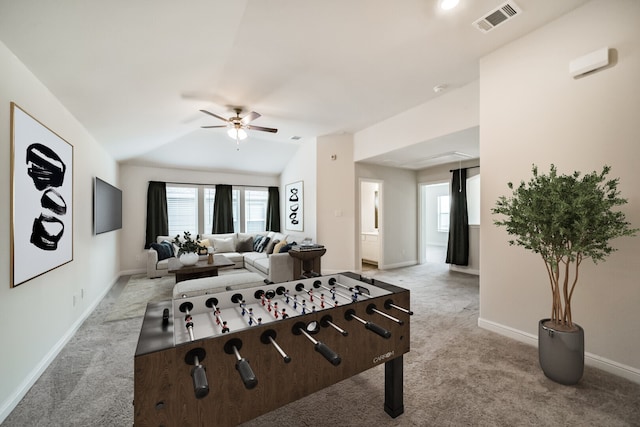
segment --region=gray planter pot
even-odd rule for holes
[[[550,319],[543,319],[539,321],[538,336],[539,360],[541,368],[546,376],[556,382],[567,385],[572,385],[578,383],[582,377],[584,369],[584,329],[575,323],[573,324],[578,327],[578,331],[559,331],[542,324]]]

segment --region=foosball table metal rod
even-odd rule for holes
[[[355,315],[355,310],[350,309],[345,312],[345,319],[350,320],[354,319],[363,324],[365,328],[373,332],[386,339],[389,339],[391,336],[391,331],[387,330],[376,324],[369,321],[366,321]]]
[[[372,314],[374,313],[382,316],[399,324],[399,325],[403,325],[404,323],[405,322],[392,316],[388,314],[378,310],[377,309],[375,304],[369,304],[366,309],[367,314]]]

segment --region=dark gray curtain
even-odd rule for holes
[[[467,205],[466,184],[467,168],[452,170],[452,177],[450,207],[450,221],[448,245],[447,250],[446,263],[465,266],[468,266],[469,242],[468,219]]]
[[[215,194],[213,216],[212,234],[225,233],[234,233],[233,218],[233,203],[232,186],[219,184],[215,186]]]
[[[168,235],[168,216],[166,192],[166,182],[160,182],[150,181],[148,186],[147,201],[146,239],[145,248],[148,249],[152,243],[156,242],[156,237],[160,235],[164,236]]]
[[[279,191],[279,187],[268,187],[268,200],[266,218],[266,230],[269,231],[280,232],[280,212]]]

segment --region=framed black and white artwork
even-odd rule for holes
[[[303,180],[285,185],[285,229],[292,231],[303,231],[304,212],[303,195]]]
[[[12,143],[11,162],[11,287],[15,287],[73,260],[73,146],[23,110],[16,103],[11,103],[11,139]]]

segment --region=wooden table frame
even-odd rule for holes
[[[207,277],[218,276],[218,269],[233,266],[236,264],[223,255],[219,255],[213,254],[213,263],[209,264],[207,260],[202,260],[191,266],[183,266],[177,258],[170,259],[168,266],[168,273],[175,273],[176,283],[186,280]]]

